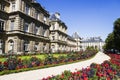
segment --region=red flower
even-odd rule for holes
[[[77,72],[78,76],[80,73],[78,70]]]

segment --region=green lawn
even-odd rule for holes
[[[18,57],[22,59],[22,60],[31,58],[33,56],[37,56],[35,57],[42,59],[40,60],[44,60],[46,56],[46,54],[38,54],[40,55],[35,55],[23,56]],[[67,54],[53,54],[53,57],[57,57],[56,58],[60,56],[67,56]],[[7,58],[0,58],[0,62],[2,62],[6,61]]]
[[[0,58],[0,62],[2,62],[6,61],[7,58]]]
[[[30,57],[34,56],[43,60],[44,58],[45,60],[45,55],[41,54],[37,55],[27,56],[20,56],[19,58],[23,59],[21,60],[32,58]]]

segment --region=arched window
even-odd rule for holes
[[[14,50],[14,41],[13,40],[9,40],[8,43],[8,51],[13,52]]]
[[[44,43],[43,46],[43,52],[47,51],[46,50],[46,43]]]
[[[28,51],[28,47],[29,43],[26,39],[24,42],[24,49],[23,49],[26,53]]]
[[[55,45],[52,45],[51,48],[51,52],[55,52]]]
[[[38,43],[35,43],[34,48],[35,51],[38,51]]]

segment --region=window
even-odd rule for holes
[[[52,29],[55,30],[55,26],[53,25],[52,24]]]
[[[35,29],[34,33],[37,34],[39,33],[39,27],[37,26],[35,26]]]
[[[45,36],[46,29],[43,28],[42,35]]]
[[[26,3],[25,12],[27,14],[29,14],[30,10],[30,8]]]
[[[11,53],[14,51],[14,41],[13,40],[9,40],[8,43],[8,52]]]
[[[26,23],[24,25],[24,30],[25,32],[29,32],[29,25],[30,24]]]
[[[15,2],[12,2],[12,11],[15,11]]]
[[[51,52],[55,52],[55,45],[52,45],[51,50],[52,48]]]
[[[28,45],[29,42],[26,40],[24,43],[24,49],[23,49],[25,52],[28,51],[28,47],[29,43]]]
[[[45,23],[47,19],[44,15],[44,23]]]
[[[3,31],[4,25],[4,21],[1,21],[0,19],[0,31]]]
[[[5,5],[2,3],[0,3],[0,10],[4,11],[5,9]]]
[[[34,50],[37,51],[38,49],[38,43],[35,43]]]
[[[46,43],[44,43],[43,46],[43,52],[47,51],[46,50]]]
[[[35,18],[39,20],[39,12],[37,10],[35,13]]]
[[[10,30],[14,30],[14,25],[15,21],[13,20],[11,20],[10,26]]]
[[[52,36],[52,40],[55,40],[55,36]]]

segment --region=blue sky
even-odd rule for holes
[[[91,37],[96,36],[94,37],[101,36],[101,37],[104,41],[105,39],[109,33],[111,33],[113,29],[113,23],[116,19],[120,17],[120,0],[36,0],[48,11],[49,11],[50,14],[57,12],[59,12],[61,16],[61,20],[66,24],[68,28],[67,32],[70,36],[71,35],[75,32],[78,32],[80,36],[81,37],[85,38],[87,37]]]

